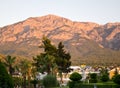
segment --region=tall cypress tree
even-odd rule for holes
[[[64,46],[61,41],[58,45],[57,54],[56,55],[56,59],[55,60],[58,67],[59,72],[61,79],[61,83],[63,81],[62,78],[62,73],[67,73],[71,70],[70,69],[69,67],[71,66],[71,60],[70,62],[71,57],[69,53],[68,53],[64,50]]]

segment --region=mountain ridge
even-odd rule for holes
[[[96,60],[100,61],[102,57],[100,56],[103,55],[105,59],[106,57],[108,59],[106,55],[113,55],[114,57],[112,58],[116,59],[114,58],[118,59],[118,58],[114,56],[114,54],[118,56],[119,56],[120,46],[120,22],[113,23],[109,23],[102,25],[96,24],[98,23],[88,22],[78,22],[70,20],[69,19],[58,16],[52,15],[51,14],[49,15],[38,17],[31,17],[26,19],[26,20],[18,22],[14,24],[3,27],[0,28],[0,53],[5,54],[23,55],[24,56],[30,57],[40,53],[42,51],[37,47],[41,44],[41,40],[44,34],[46,36],[56,45],[59,43],[57,42],[63,41],[64,44],[67,50],[71,53],[72,57],[72,61],[73,59],[74,63],[76,59],[78,61],[82,59],[80,58],[86,58],[81,60],[84,61],[87,57],[96,58]],[[102,52],[106,52],[107,54],[102,53]]]

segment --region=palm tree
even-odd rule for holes
[[[19,65],[20,67],[20,72],[22,73],[23,79],[23,87],[26,88],[26,79],[27,81],[27,78],[30,85],[31,73],[31,63],[26,59],[25,59],[21,61]]]
[[[15,69],[14,68],[13,64],[15,63],[16,57],[13,57],[9,55],[7,55],[5,59],[5,63],[4,63],[8,68],[8,70],[11,76],[13,74]]]
[[[34,64],[36,66],[37,70],[38,71],[42,73],[47,72],[49,74],[54,73],[52,72],[55,65],[54,66],[55,62],[54,64],[54,58],[55,60],[54,56],[47,54],[40,53],[42,54],[38,55],[32,59],[35,61]]]

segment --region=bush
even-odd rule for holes
[[[82,77],[79,73],[75,72],[70,75],[70,80],[75,81],[79,81],[83,78]]]
[[[91,75],[90,73],[90,83],[97,83],[97,74],[96,73],[92,73]]]
[[[113,79],[114,83],[115,83],[119,85],[120,85],[120,74],[116,75]]]
[[[8,73],[5,67],[1,61],[0,63],[0,88],[13,88],[14,87],[12,78]]]
[[[96,84],[96,88],[120,88],[120,86],[119,85],[111,84]],[[94,88],[94,83],[90,84],[84,84],[78,83],[80,84],[77,84],[73,87],[76,88]]]
[[[103,74],[101,77],[101,81],[104,82],[110,81],[109,80],[109,76],[107,74]]]
[[[56,87],[58,84],[58,82],[55,76],[51,75],[48,75],[44,77],[43,80],[43,84],[45,87],[46,88]]]
[[[69,81],[68,85],[69,87],[70,88],[74,88],[75,84],[76,84],[75,81]]]
[[[82,77],[79,73],[75,72],[70,75],[70,80],[72,81],[69,81],[68,86],[69,84],[69,88],[75,88],[75,86],[77,83],[81,83],[81,81],[79,81],[83,78]]]
[[[37,83],[38,85],[38,80],[34,79],[35,80],[31,80],[30,83],[31,83],[35,86],[33,87],[36,88]]]

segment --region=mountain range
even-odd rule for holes
[[[42,43],[41,40],[43,36],[45,36],[49,38],[52,42],[52,43],[56,45],[61,41],[62,41],[65,46],[65,49],[71,54],[72,58],[72,60],[71,58],[73,64],[99,64],[120,64],[119,59],[120,61],[120,22],[113,23],[109,23],[102,25],[96,23],[90,22],[78,22],[70,20],[66,18],[54,15],[49,14],[49,15],[38,17],[31,17],[23,21],[15,23],[15,24],[8,25],[0,28],[0,53],[6,55],[10,54],[11,55],[23,56],[27,58],[31,58],[36,55],[42,52],[42,49],[38,48],[38,46]]]

